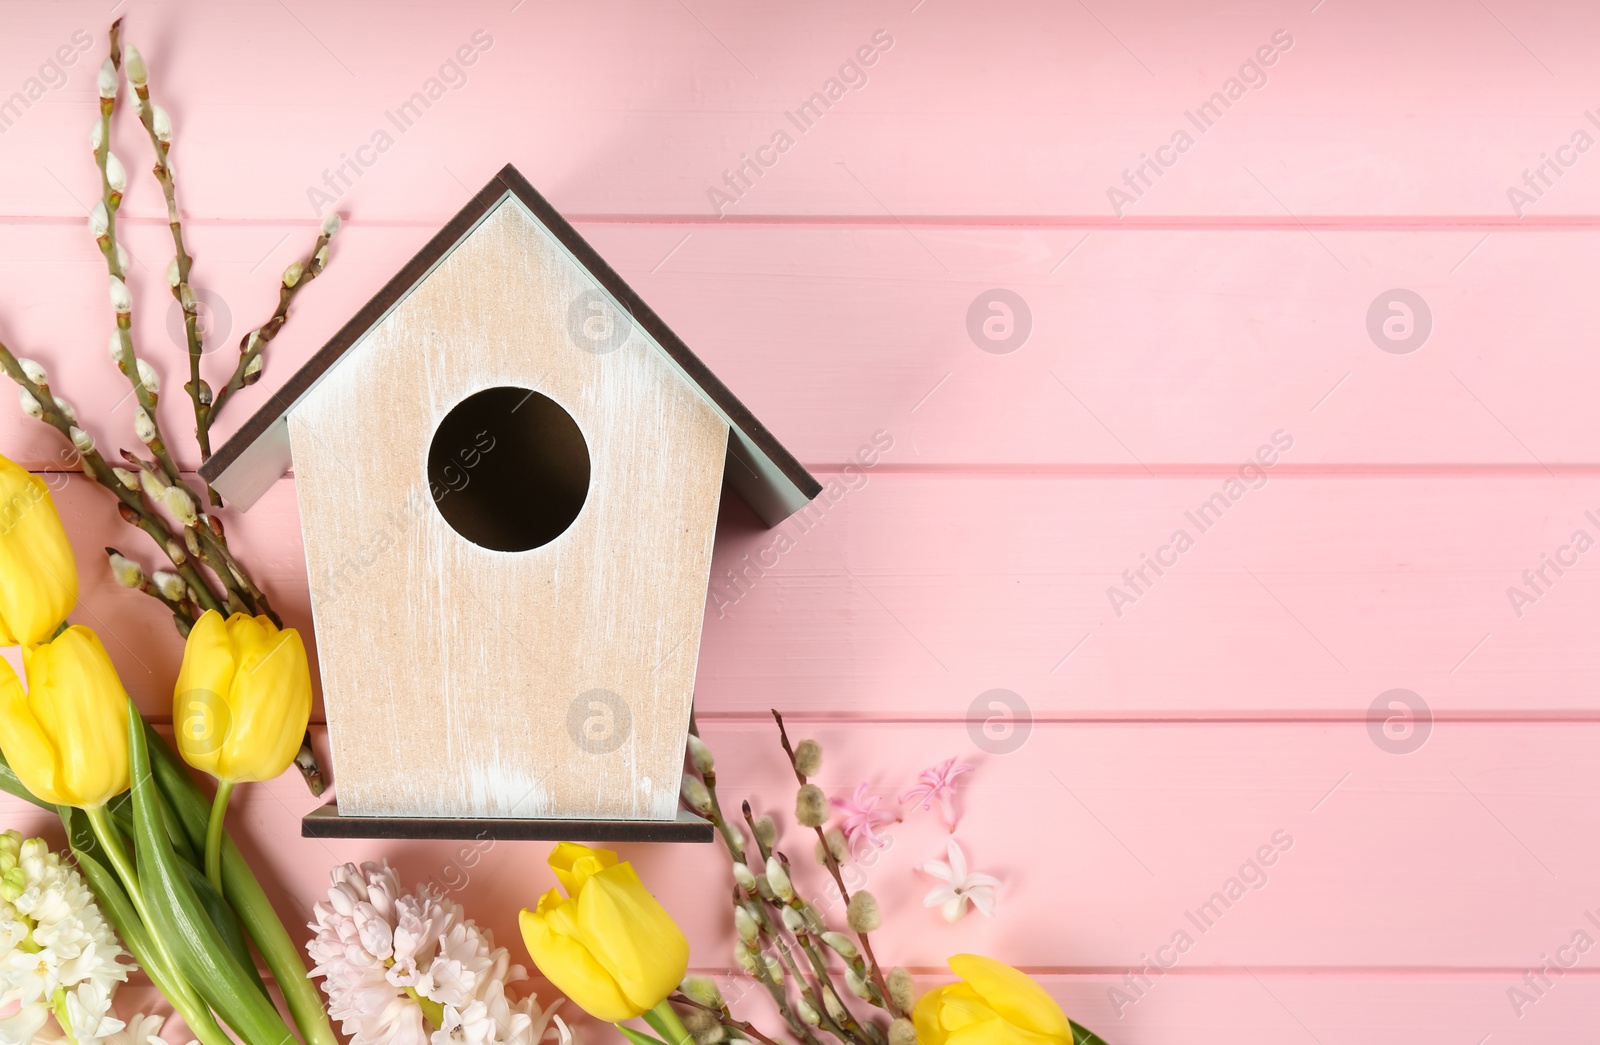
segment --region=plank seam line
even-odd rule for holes
[[[564,212],[564,218],[574,225],[654,225],[749,227],[792,226],[878,228],[1001,228],[1149,232],[1286,232],[1303,234],[1305,230],[1336,232],[1581,231],[1600,229],[1600,214],[1516,216],[1488,215],[1303,215],[1297,218],[1270,215],[1117,217],[1098,215],[903,215],[896,217],[874,214],[759,214],[753,215],[590,213]],[[316,228],[316,219],[285,216],[264,218],[216,217],[185,217],[187,225],[208,226]],[[75,214],[0,214],[0,224],[83,225],[86,218]],[[437,229],[446,219],[367,219],[348,222],[349,228]],[[118,219],[134,224],[166,227],[166,215],[152,211],[148,214],[120,213]]]
[[[1354,712],[1260,715],[1230,713],[1177,715],[1156,713],[1147,716],[1125,715],[1034,715],[1030,721],[1033,726],[1228,726],[1247,725],[1280,726],[1366,725],[1369,720],[1367,712]],[[1436,711],[1430,720],[1436,724],[1483,726],[1503,726],[1600,725],[1600,709],[1593,712],[1553,712],[1547,715],[1528,711],[1450,713]],[[978,723],[983,720],[958,715],[930,716],[849,714],[830,712],[782,711],[786,720],[820,725],[951,726]],[[772,723],[770,712],[701,710],[696,713],[697,720],[735,725]],[[171,727],[171,714],[145,713],[145,720],[154,726]],[[309,724],[314,729],[327,730],[326,719],[313,718]]]

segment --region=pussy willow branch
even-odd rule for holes
[[[131,524],[144,531],[168,557],[178,574],[193,591],[204,608],[222,610],[222,606],[162,517],[148,504],[141,491],[129,490],[95,448],[87,451],[78,450],[86,473],[117,497],[121,514]],[[36,384],[27,377],[17,358],[6,345],[0,342],[0,368],[40,404],[43,422],[55,428],[71,443],[72,422],[51,391],[48,384]]]
[[[816,1016],[816,1028],[850,1045],[882,1045],[885,1037],[877,1026],[856,1020],[833,979],[827,951],[820,938],[822,921],[814,906],[796,892],[793,900],[786,901],[766,891],[736,885],[731,900],[755,921],[758,943],[771,947],[805,1003]],[[715,766],[699,771],[709,797],[709,816],[725,840],[730,856],[748,867],[743,833],[726,821],[716,789]],[[810,1026],[798,1018],[785,990],[770,974],[763,959],[758,956],[754,978],[768,989],[791,1031],[810,1045],[818,1041]],[[742,803],[742,812],[749,829],[762,865],[775,856],[787,867],[787,860],[763,841],[749,802]],[[867,973],[859,958],[848,964],[865,981]],[[792,930],[781,916],[788,907],[798,927]],[[798,962],[795,951],[804,954],[810,975]],[[690,727],[698,735],[694,722]]]
[[[84,471],[117,497],[119,516],[151,537],[173,565],[188,590],[184,601],[166,598],[144,581],[138,588],[156,596],[172,613],[181,634],[206,610],[259,612],[281,627],[281,620],[242,564],[228,550],[221,522],[206,512],[199,496],[184,478],[160,434],[156,390],[145,383],[132,339],[131,304],[124,298],[117,309],[114,354],[119,369],[130,382],[139,406],[140,436],[154,458],[149,463],[124,452],[130,463],[160,479],[159,486],[181,489],[195,510],[192,524],[185,509],[181,542],[149,499],[141,481],[131,490],[92,445],[85,451],[72,436],[73,418],[44,382],[34,383],[8,348],[0,343],[0,366],[40,407],[39,419],[57,429],[80,453]],[[108,162],[112,125],[119,89],[101,98],[94,156],[101,175],[104,226],[96,237],[114,287],[126,287],[127,274],[116,236],[116,219],[123,197],[123,185],[114,185]],[[178,256],[187,260],[164,143],[154,132],[153,111],[147,91],[139,92],[139,108],[158,151],[158,167],[167,169],[163,186]],[[307,731],[295,761],[313,794],[321,795],[325,786]],[[109,57],[114,73],[122,69],[121,20],[114,22],[110,34]],[[220,598],[195,563],[209,567],[227,595]],[[319,240],[318,272],[326,259],[326,235]],[[277,327],[281,327],[286,305],[281,297]]]
[[[881,995],[884,1008],[894,1017],[905,1015],[899,1011],[887,987],[887,983],[871,947],[868,933],[860,931],[857,935],[871,976],[871,981]],[[844,882],[841,865],[828,844],[824,829],[820,826],[813,828],[819,841],[824,862],[840,891],[842,900],[847,906],[850,900],[850,894]],[[780,713],[774,708],[771,712],[778,726],[782,746],[797,780],[803,787],[808,779],[800,771]]]
[[[802,972],[793,957],[779,927],[787,929],[780,912],[786,903],[774,893],[771,897],[761,895],[757,897],[779,913],[775,923],[765,906],[758,908],[762,924],[772,935],[802,992],[802,996],[821,1016],[822,1028],[837,1038],[861,1045],[872,1045],[851,1015],[849,1022],[856,1028],[854,1032],[834,1019],[820,996],[820,984],[814,984]],[[807,955],[809,961],[843,1008],[843,1001],[827,970],[826,959],[816,953],[806,934],[792,932],[797,947]],[[742,806],[742,811],[755,839],[764,864],[776,854],[787,870],[787,861],[776,849],[765,845],[756,829],[755,820],[750,804],[747,800]],[[804,923],[804,904],[796,890],[796,909]]]
[[[162,189],[167,209],[169,227],[174,245],[177,282],[172,285],[172,292],[182,308],[189,361],[190,380],[186,387],[194,403],[197,421],[196,433],[203,458],[210,455],[209,438],[205,426],[199,424],[203,384],[199,370],[203,347],[198,327],[198,305],[188,280],[194,260],[186,249],[176,195],[175,179],[168,158],[170,147],[170,129],[166,137],[158,133],[148,83],[133,85],[137,114],[146,131],[155,155],[154,174]],[[121,18],[112,25],[112,41],[120,39]],[[113,43],[113,61],[118,64],[117,46]]]
[[[821,1045],[820,1041],[794,1011],[786,990],[770,973],[765,963],[758,954],[755,964],[756,971],[752,976],[768,991],[780,1015],[793,1034],[808,1045]],[[722,811],[716,788],[716,776],[714,768],[703,771],[700,775],[710,797],[712,822],[721,834],[732,859],[736,862],[747,866],[746,853],[742,834],[737,827],[728,822]],[[751,894],[744,899],[752,901],[760,917],[761,935],[773,938],[781,953],[785,945],[776,927],[772,926],[760,901],[759,895]],[[736,884],[734,888],[733,901],[735,906],[741,905],[742,888]],[[690,730],[698,736],[698,728],[691,715]]]
[[[278,304],[270,320],[241,338],[239,359],[227,383],[216,393],[214,401],[204,412],[202,427],[207,432],[217,412],[235,393],[259,379],[264,350],[280,331],[287,320],[290,304],[303,287],[322,273],[326,266],[331,233],[324,231],[317,238],[309,255],[299,263],[300,271],[292,283],[287,276],[280,282]]]
[[[707,1012],[715,1016],[723,1027],[736,1032],[744,1037],[769,1045],[783,1045],[761,1032],[748,1022],[735,1019],[725,1007],[720,1008],[704,1005],[680,992],[673,993],[669,1000],[679,1005]]]

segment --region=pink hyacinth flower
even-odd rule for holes
[[[838,824],[854,852],[858,839],[863,840],[875,848],[882,848],[887,844],[877,832],[880,827],[896,821],[897,817],[889,810],[879,808],[881,796],[867,794],[867,784],[859,784],[852,798],[848,799],[832,798],[831,803],[840,813]]]
[[[900,796],[900,802],[917,802],[914,808],[927,811],[935,801],[939,804],[942,820],[950,831],[954,831],[958,820],[954,806],[957,777],[974,770],[972,765],[957,762],[953,756],[939,765],[923,771],[919,776],[917,785]]]

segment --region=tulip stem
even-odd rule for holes
[[[146,904],[135,869],[122,842],[120,830],[110,819],[104,806],[83,808],[83,810],[97,839],[106,852],[116,873],[120,877],[139,918],[148,930],[154,958],[158,961],[163,976],[179,997],[169,997],[176,1007],[181,1001],[184,1007],[179,1011],[207,1012],[189,984],[183,979],[180,968],[157,931]]]
[[[646,1022],[663,1035],[669,1045],[693,1045],[694,1039],[668,1000],[664,999],[644,1015]]]
[[[224,894],[221,874],[221,848],[226,808],[236,781],[219,779],[207,827],[205,850],[205,871],[207,877],[220,896]]]

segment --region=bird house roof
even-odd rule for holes
[[[822,486],[698,357],[515,168],[508,164],[447,223],[382,289],[268,399],[244,425],[201,466],[200,475],[234,505],[245,510],[288,470],[292,463],[286,419],[297,403],[471,232],[508,197],[516,199],[571,256],[722,417],[730,427],[725,479],[768,525],[775,525],[805,505],[820,492]]]

